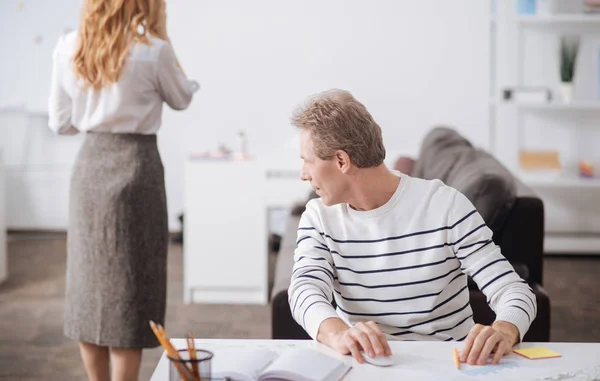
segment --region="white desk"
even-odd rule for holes
[[[279,171],[270,169],[263,163],[255,161],[203,160],[188,160],[185,170],[184,207],[184,303],[235,303],[266,304],[268,300],[268,251],[267,246],[268,234],[267,207],[291,207],[295,201],[306,200],[311,189],[309,184],[300,181],[299,174],[289,170]]]
[[[549,380],[554,376],[562,374],[561,380],[586,380],[580,376],[587,374],[597,374],[600,379],[600,343],[525,343],[520,345],[521,348],[542,346],[562,354],[561,358],[538,360],[530,360],[513,353],[504,357],[500,365],[490,365],[479,367],[472,367],[462,363],[460,370],[455,368],[452,352],[454,347],[461,347],[463,343],[441,342],[391,342],[392,351],[399,359],[399,363],[386,369],[367,364],[357,364],[350,356],[340,356],[331,349],[310,340],[232,340],[196,339],[197,347],[209,350],[232,346],[265,347],[281,352],[294,347],[310,347],[342,359],[353,366],[343,381],[372,380],[386,381],[391,380],[434,380],[438,379],[453,380]],[[168,358],[163,354],[150,381],[168,381]],[[185,348],[185,339],[174,339],[173,343],[178,348]]]

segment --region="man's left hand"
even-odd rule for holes
[[[459,358],[461,362],[465,362],[471,365],[486,365],[490,354],[495,353],[491,364],[498,364],[502,356],[511,352],[512,348],[519,340],[519,331],[517,327],[511,323],[504,321],[497,321],[491,326],[485,326],[477,324],[471,329],[465,341],[465,344],[460,353]]]

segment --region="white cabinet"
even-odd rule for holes
[[[267,304],[267,228],[264,171],[252,162],[207,161],[188,161],[185,170],[184,207],[184,302],[244,303]]]
[[[4,189],[4,174],[2,158],[2,153],[0,150],[0,284],[7,279],[8,273],[7,247],[6,236],[5,211],[6,209],[5,207],[6,205]]]
[[[289,172],[268,170],[265,165],[255,161],[188,160],[185,167],[184,210],[184,302],[189,303],[233,303],[266,304],[268,300],[268,251],[267,247],[268,235],[267,221],[268,207],[277,206],[291,206],[295,201],[306,200],[310,189],[309,185],[300,181],[298,176]]]

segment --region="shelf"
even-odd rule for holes
[[[556,15],[530,16],[519,16],[518,19],[519,23],[527,25],[534,25],[557,24],[598,24],[600,27],[600,14],[558,14]]]
[[[523,182],[531,187],[536,188],[559,189],[600,189],[600,179],[596,178],[591,179],[581,178],[573,176],[564,176],[559,174],[553,175],[535,175],[524,172],[520,172],[518,176]]]
[[[575,101],[568,103],[563,103],[555,102],[557,103],[537,104],[519,104],[518,107],[522,109],[535,110],[555,110],[559,111],[563,110],[568,111],[600,111],[600,102],[596,101]]]
[[[29,109],[22,105],[15,105],[17,106],[7,105],[9,106],[0,105],[0,114],[7,114],[9,115],[14,114],[27,116],[32,117],[43,117],[48,118],[48,111],[36,110]]]
[[[544,239],[544,250],[545,254],[570,254],[574,255],[589,254],[587,255],[594,254],[596,255],[600,253],[600,234],[594,234],[558,233],[546,232]]]
[[[534,103],[530,103],[502,102],[503,105],[513,105],[523,110],[551,111],[600,111],[600,101],[573,101],[569,103],[552,102],[550,103],[542,103],[538,104]]]

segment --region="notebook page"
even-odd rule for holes
[[[343,374],[350,367],[344,364],[344,362],[328,355],[311,349],[293,349],[284,352],[265,369],[262,374],[261,380],[282,378],[286,376],[293,380],[304,381],[329,381],[333,375]]]
[[[212,351],[214,355],[211,364],[211,378],[221,379],[225,377],[229,377],[234,381],[254,381],[258,380],[260,373],[278,356],[274,351],[264,348],[249,348],[237,347],[235,348],[220,348]]]

